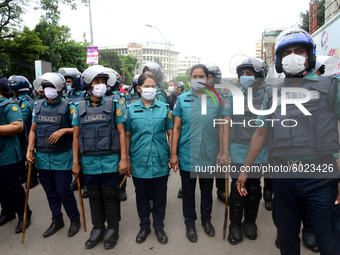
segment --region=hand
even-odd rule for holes
[[[176,154],[174,154],[170,156],[169,166],[171,169],[172,167],[175,173],[176,173],[179,168],[178,157]]]
[[[32,163],[33,164],[35,159],[34,154],[33,152],[32,156],[33,155],[32,159],[30,156],[30,149],[28,149],[27,152],[26,156],[27,162]]]
[[[66,132],[62,129],[61,129],[57,131],[52,134],[47,140],[50,144],[54,144],[57,143],[57,142],[61,136],[62,137],[65,133]]]
[[[248,194],[245,187],[245,184],[247,180],[248,174],[245,172],[241,172],[236,183],[237,189],[240,195],[242,196],[246,196]]]
[[[131,165],[129,161],[130,160],[125,159],[121,159],[118,166],[119,174],[120,175],[121,175],[125,174],[129,176],[129,168],[131,172]]]
[[[77,162],[78,163],[74,163],[73,162],[72,171],[74,175],[76,179],[77,178],[81,170],[81,167],[79,163]]]
[[[220,153],[217,156],[216,160],[216,164],[222,166],[228,166],[231,162],[231,160],[230,156],[228,160],[226,156],[227,155]]]

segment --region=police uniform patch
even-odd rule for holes
[[[13,111],[17,111],[19,109],[15,106],[13,106],[12,109]]]
[[[123,105],[124,101],[122,100],[120,100],[120,105]]]
[[[170,111],[168,114],[168,118],[171,119],[172,119],[172,113]]]
[[[122,114],[120,109],[117,109],[116,114],[117,116],[121,116],[121,114]]]
[[[177,105],[177,102],[176,102],[173,108],[173,110],[175,110]]]
[[[78,112],[76,111],[74,111],[73,115],[73,119],[76,119],[77,118]],[[73,110],[74,110],[74,109],[73,108]]]
[[[231,102],[229,101],[227,101],[224,106],[225,109],[230,109],[231,105]]]
[[[124,119],[127,120],[128,114],[129,113],[125,113],[124,115]]]
[[[75,112],[75,109],[73,107],[70,112],[72,114],[76,113]]]
[[[24,108],[25,106],[24,102],[23,104],[22,102],[21,108]]]

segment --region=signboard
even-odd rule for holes
[[[338,13],[338,14],[325,24],[313,34],[312,35],[314,41],[316,45],[316,54],[318,55],[331,56],[335,56],[338,60],[339,61],[340,39],[340,32],[339,34],[340,26],[340,13]],[[340,62],[339,62],[338,63],[334,69],[332,74],[340,74]],[[326,68],[327,70],[327,65]]]
[[[92,47],[87,47],[87,59],[86,64],[90,64],[97,65],[98,63],[98,47],[96,46]]]
[[[52,72],[52,66],[51,62],[44,61],[38,60],[36,60],[35,63],[35,70],[36,78],[39,78],[43,74],[47,72]]]

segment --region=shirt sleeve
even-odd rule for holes
[[[171,112],[169,108],[170,107],[167,107],[167,111],[166,126],[166,130],[172,130],[173,128],[173,117]]]
[[[124,123],[125,127],[125,131],[127,132],[131,132],[132,130],[131,122],[130,113],[130,107],[128,107],[126,113],[126,121]]]
[[[24,121],[27,122],[28,122],[29,119],[32,113],[31,112],[29,105],[29,100],[23,100],[23,101],[20,106]]]
[[[122,111],[123,114],[125,114],[127,110],[126,103],[126,97],[121,95],[119,101],[119,106]],[[123,94],[122,92],[121,94]]]
[[[180,101],[180,97],[178,97],[176,102],[174,106],[172,114],[177,117],[182,118],[182,111]]]
[[[118,101],[113,100],[114,108],[112,108],[116,110],[115,117],[115,121],[116,125],[121,124],[119,123],[124,123],[125,121],[124,115],[118,103],[116,102]]]
[[[32,123],[36,123],[35,120],[35,113],[37,101],[36,100],[32,113]]]
[[[69,105],[68,109],[66,113],[70,121],[70,125],[72,125],[73,120],[73,116],[75,112],[75,108],[76,109],[74,105],[75,104],[69,103]]]
[[[232,118],[233,118],[233,97],[231,96],[229,96],[226,101],[225,105],[224,105],[222,114],[225,116]]]
[[[11,104],[7,105],[4,111],[4,112],[6,115],[6,116],[8,123],[11,123],[15,121],[23,121],[23,118],[22,113],[19,108],[17,104],[9,103]]]
[[[266,119],[271,119],[271,115],[258,115],[257,119],[255,123],[258,127],[259,126],[270,129],[269,128],[271,127],[270,121],[266,121]],[[267,110],[269,109],[268,100],[268,95],[266,94],[262,105],[261,110]]]
[[[79,105],[75,105],[74,108],[74,112],[72,118],[72,126],[75,126],[80,127],[79,114],[78,115],[79,111]]]

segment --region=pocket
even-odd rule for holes
[[[334,235],[336,238],[340,238],[340,204],[336,204],[338,205],[333,205],[333,209],[334,215],[333,214],[334,220]]]
[[[36,144],[37,148],[40,148],[44,146],[45,142],[45,130],[37,129],[35,133],[36,133]]]
[[[109,128],[107,127],[101,127],[103,128],[99,128],[97,132],[98,136],[98,149],[104,150],[108,150],[110,146],[110,135]]]
[[[306,116],[298,109],[292,109],[291,111],[290,118],[296,121],[295,125],[297,121],[297,125],[295,127],[289,128],[291,131],[292,136],[293,146],[307,146],[308,144],[308,130],[309,128],[307,116]],[[295,123],[291,121],[288,125],[293,126],[294,124]]]
[[[91,151],[95,150],[95,141],[94,136],[95,138],[95,132],[97,132],[93,129],[87,129],[89,130],[84,130],[84,151]]]

